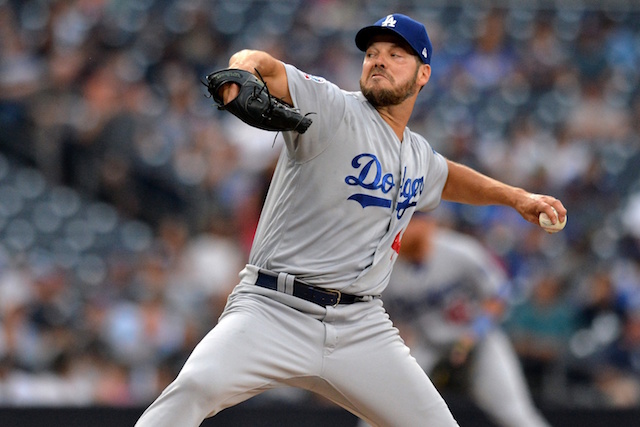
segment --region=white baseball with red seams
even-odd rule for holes
[[[549,233],[555,233],[562,230],[565,226],[567,222],[567,218],[565,215],[564,221],[561,222],[558,217],[557,211],[552,207],[553,210],[556,216],[556,222],[554,225],[551,220],[547,214],[543,212],[540,213],[539,218],[539,223],[542,228]]]

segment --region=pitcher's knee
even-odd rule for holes
[[[174,392],[185,396],[194,401],[200,400],[215,401],[221,391],[219,386],[219,382],[214,377],[201,375],[202,373],[195,372],[191,373],[187,372],[181,372],[171,385],[169,386]]]
[[[213,386],[216,381],[209,381],[201,375],[187,373],[182,371],[173,382],[169,384],[156,400],[150,405],[140,419],[136,427],[188,425],[199,425],[206,418],[220,411],[220,407],[216,399],[217,388]]]

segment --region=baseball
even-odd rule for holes
[[[561,230],[565,227],[567,220],[566,216],[563,222],[558,221],[554,225],[551,220],[547,214],[542,211],[539,216],[539,223],[542,228],[546,231],[550,233],[554,233]],[[557,218],[558,218],[555,208],[552,208]]]

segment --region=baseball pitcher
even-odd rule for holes
[[[458,425],[444,401],[414,358],[389,319],[379,296],[387,285],[400,245],[402,234],[415,210],[432,210],[443,199],[479,205],[498,204],[514,207],[526,220],[537,224],[541,211],[551,216],[555,208],[563,220],[567,211],[555,197],[534,194],[495,180],[437,154],[423,137],[406,128],[420,89],[430,81],[432,46],[424,25],[406,16],[393,13],[356,33],[356,44],[364,53],[359,92],[347,92],[322,78],[304,72],[261,51],[243,50],[230,57],[228,72],[206,78],[209,90],[217,104],[254,126],[276,130],[282,128],[285,141],[262,212],[249,259],[217,325],[196,346],[177,377],[143,413],[137,427],[199,426],[201,421],[266,390],[287,385],[314,391],[376,426],[410,427],[425,426],[441,427]],[[244,78],[248,70],[255,78]]]

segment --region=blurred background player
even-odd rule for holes
[[[463,389],[486,414],[501,427],[549,427],[548,423],[535,407],[518,359],[508,338],[498,325],[506,308],[508,291],[508,278],[496,259],[475,239],[438,224],[435,218],[425,215],[415,215],[404,233],[399,257],[388,286],[383,295],[388,312],[417,360],[438,387]]]

